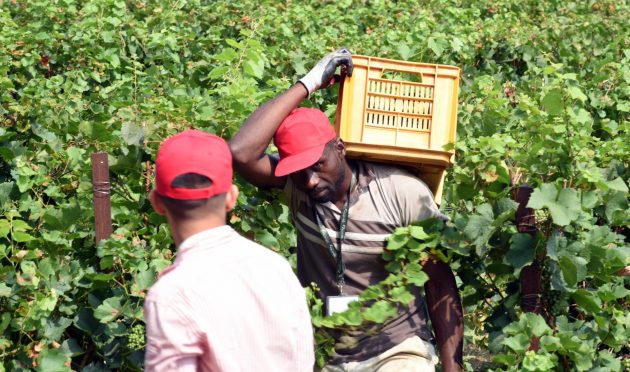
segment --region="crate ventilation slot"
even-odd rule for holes
[[[383,79],[369,79],[368,86],[366,116],[366,125],[370,126],[392,128],[415,131],[430,131],[434,89],[432,85],[416,83],[408,83]]]

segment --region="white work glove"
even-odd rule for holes
[[[334,81],[339,79],[339,75],[335,75],[336,68],[342,65],[342,71],[344,68],[348,76],[352,76],[353,66],[351,53],[345,48],[341,48],[325,56],[302,78],[298,81],[304,85],[308,92],[309,96],[318,89],[331,85]]]

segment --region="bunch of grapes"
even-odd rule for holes
[[[536,209],[534,213],[535,213],[536,227],[537,225],[538,230],[546,234],[548,233],[547,229],[550,227],[549,223],[548,223],[551,217],[551,215],[548,210],[544,209]]]
[[[144,325],[136,324],[131,330],[127,337],[127,345],[130,350],[137,350],[145,348],[145,329]]]

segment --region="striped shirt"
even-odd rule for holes
[[[395,229],[431,217],[441,217],[430,190],[423,182],[405,170],[385,165],[357,161],[353,163],[357,171],[357,182],[350,195],[350,203],[346,233],[341,247],[345,270],[344,295],[358,295],[369,286],[385,279],[388,275],[382,255],[387,239]],[[289,178],[285,190],[297,234],[298,277],[304,287],[314,281],[319,287],[322,298],[333,295],[340,295],[335,280],[335,262],[328,251],[317,224],[315,213],[316,208],[323,219],[322,223],[336,245],[339,230],[340,210],[331,202],[320,204],[312,202],[307,194],[297,189]],[[417,335],[426,340],[433,340],[427,324],[427,317],[422,296],[416,292],[417,300],[407,308],[402,308],[397,317],[383,325],[372,337],[365,334],[353,335],[356,345],[347,347],[337,346],[337,355],[331,360],[332,364],[366,360],[377,355],[411,337]]]
[[[287,262],[281,256],[242,237],[229,226],[222,226],[193,235],[180,244],[177,257],[173,265],[163,271],[158,281],[150,290],[144,305],[147,334],[145,369],[150,371],[312,371],[314,362],[313,335],[304,291]]]

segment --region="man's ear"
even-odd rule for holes
[[[337,140],[334,147],[336,151],[341,157],[345,157],[346,153],[345,143],[344,142],[341,138],[337,138]]]
[[[149,199],[152,206],[156,213],[160,215],[165,216],[166,214],[166,209],[159,196],[154,189],[152,189],[149,194]]]
[[[225,199],[225,207],[226,213],[230,211],[236,206],[238,197],[239,191],[237,186],[233,184],[229,190],[227,191]]]

